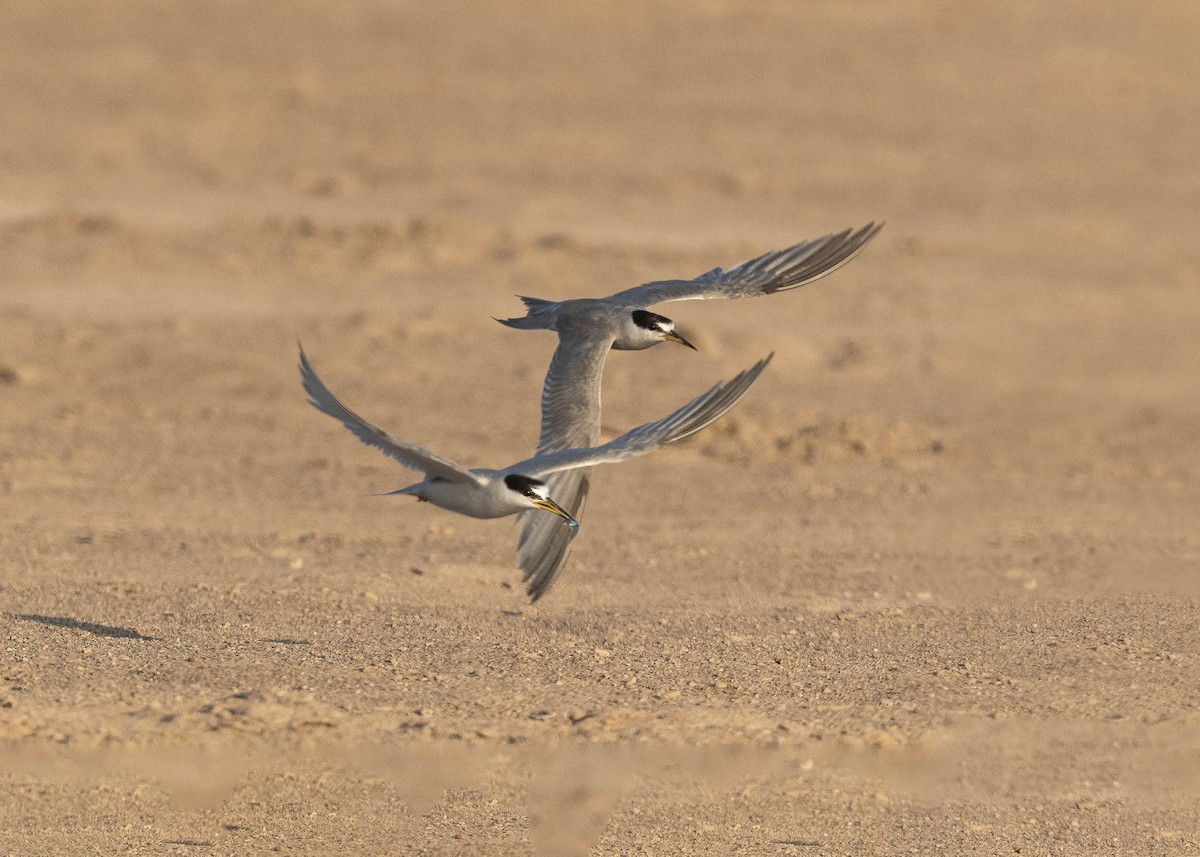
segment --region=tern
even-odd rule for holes
[[[640,285],[603,298],[556,301],[520,296],[528,312],[522,317],[495,320],[520,330],[554,330],[559,340],[546,375],[541,396],[542,419],[537,454],[541,455],[564,449],[594,446],[599,440],[601,424],[601,381],[608,350],[644,350],[665,341],[696,348],[675,330],[675,322],[646,308],[669,301],[754,297],[798,288],[833,272],[854,258],[878,233],[884,224],[871,223],[861,228],[824,236],[753,258],[730,269],[715,268],[691,280],[663,280]],[[552,583],[564,564],[570,541],[553,521],[533,514],[523,516],[518,552],[523,575],[532,592],[544,592]],[[591,481],[586,464],[570,470],[551,474],[546,484],[550,492],[574,518],[580,519]]]
[[[625,461],[696,433],[726,413],[746,394],[774,355],[769,355],[727,382],[721,382],[672,413],[656,421],[643,424],[602,445],[558,450],[541,454],[500,469],[467,468],[420,445],[399,440],[358,416],[333,395],[317,375],[301,346],[300,350],[300,372],[303,386],[313,407],[337,420],[362,442],[379,450],[407,468],[425,474],[424,480],[387,494],[410,495],[444,509],[477,518],[496,518],[526,512],[548,512],[564,521],[566,526],[547,515],[547,519],[566,532],[565,541],[568,546],[578,531],[578,520],[554,500],[545,480],[554,474],[609,463]],[[530,586],[528,593],[535,602],[547,589]]]

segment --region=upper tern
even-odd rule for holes
[[[496,320],[510,327],[525,330],[543,329],[557,331],[559,341],[546,376],[541,396],[542,418],[537,454],[569,448],[594,446],[599,440],[601,379],[608,350],[642,350],[666,341],[696,348],[676,331],[674,321],[645,309],[658,303],[682,300],[753,297],[798,288],[833,272],[852,259],[878,234],[883,224],[870,223],[856,231],[849,229],[753,258],[726,271],[717,267],[691,280],[654,281],[602,298],[553,301],[521,296],[527,316]],[[523,515],[518,559],[531,593],[541,594],[551,585],[566,559],[570,539],[545,516]],[[546,484],[550,492],[574,518],[580,518],[589,488],[589,471],[581,467],[551,475]]]
[[[654,422],[643,424],[604,444],[544,453],[497,470],[480,468],[469,469],[422,446],[397,439],[355,414],[332,394],[316,374],[301,347],[300,370],[303,386],[313,407],[338,420],[363,443],[376,448],[408,468],[425,474],[425,480],[387,494],[411,495],[445,509],[476,518],[493,518],[543,509],[563,519],[568,526],[557,525],[555,529],[564,530],[567,545],[578,531],[578,520],[554,500],[545,480],[555,474],[628,460],[698,432],[731,409],[754,384],[771,359],[770,355],[726,382],[722,382],[670,414]],[[547,590],[530,586],[528,593],[535,602]]]

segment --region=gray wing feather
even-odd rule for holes
[[[541,454],[579,447],[592,447],[600,440],[601,386],[604,365],[612,339],[564,330],[560,337],[544,382],[541,401],[542,421],[537,453]],[[535,510],[520,514],[521,532],[518,544],[518,561],[530,598],[536,602],[549,589],[565,564],[572,541],[571,532],[560,519]],[[590,483],[590,469],[577,469],[548,475],[545,492],[577,520],[581,518]]]
[[[544,381],[541,397],[541,424],[537,452],[555,451],[568,448],[593,445],[598,441],[601,427],[601,388],[604,365],[613,340],[611,335],[596,336],[592,331],[570,332],[560,333],[559,340]]]
[[[503,472],[518,473],[536,478],[567,470],[624,461],[684,438],[701,430],[732,408],[757,380],[774,355],[770,355],[728,381],[720,383],[674,412],[656,421],[639,426],[599,447],[566,450],[543,454],[505,468]]]
[[[316,374],[301,346],[300,353],[300,370],[303,387],[308,394],[310,403],[320,411],[340,422],[362,442],[379,450],[408,468],[435,477],[455,482],[472,482],[480,485],[482,481],[479,477],[460,465],[419,445],[397,440],[381,429],[362,419],[336,398]]]
[[[522,513],[522,529],[518,544],[518,562],[531,600],[536,601],[547,592],[566,563],[572,541],[573,532],[560,518],[536,511]],[[590,486],[590,467],[551,473],[546,479],[546,492],[576,520],[581,520],[585,503]]]
[[[606,300],[631,307],[645,307],[664,302],[694,299],[742,298],[770,294],[799,287],[835,271],[856,256],[882,229],[883,224],[871,223],[856,231],[849,230],[800,243],[786,249],[765,254],[742,263],[726,271],[716,268],[692,280],[673,280],[652,282],[616,293]]]

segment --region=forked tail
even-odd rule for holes
[[[502,324],[512,328],[524,330],[554,330],[555,312],[558,302],[525,296],[518,296],[527,308],[527,316],[505,319],[496,318],[495,320]]]

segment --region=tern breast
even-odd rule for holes
[[[422,487],[421,492],[433,505],[471,517],[484,519],[502,517],[522,511],[527,507],[519,503],[513,495],[500,480],[491,480],[483,485],[461,482],[453,482],[442,480],[429,480]]]

